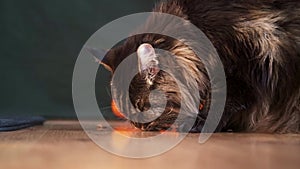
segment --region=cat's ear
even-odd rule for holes
[[[98,49],[90,47],[85,47],[88,52],[93,55],[94,58],[96,62],[104,66],[108,71],[113,72],[113,66],[107,57],[105,57],[105,55],[107,52],[107,50],[102,49]]]
[[[155,77],[160,70],[159,67],[159,63],[157,54],[155,53],[155,49],[150,44],[144,43],[145,44],[141,44],[138,48],[137,51],[139,71],[140,73],[146,71],[151,77]]]

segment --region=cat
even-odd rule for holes
[[[180,17],[201,29],[215,47],[223,64],[226,77],[227,91],[225,108],[220,122],[215,132],[227,131],[231,130],[235,132],[291,133],[299,133],[300,128],[300,7],[298,0],[233,0],[229,1],[219,0],[168,0],[157,3],[152,12],[166,13]],[[200,98],[197,113],[197,118],[189,132],[201,132],[210,108],[211,90],[210,79],[204,65],[196,55],[184,42],[164,35],[146,33],[129,37],[121,44],[110,50],[101,62],[107,69],[114,73],[120,63],[131,54],[137,52],[139,59],[138,65],[140,72],[132,79],[129,89],[130,102],[135,108],[142,112],[150,109],[149,97],[150,91],[157,89],[164,91],[167,99],[166,108],[160,116],[152,121],[143,123],[132,120],[134,126],[145,131],[157,131],[169,129],[176,121],[181,106],[180,102],[182,97],[190,97],[195,93],[180,93],[175,80],[167,73],[157,67],[158,63],[165,56],[155,56],[155,48],[166,50],[175,55],[178,63],[189,76],[184,77],[186,81],[197,79]],[[144,58],[150,56],[150,61]],[[121,112],[127,115],[131,112]],[[114,100],[119,103],[123,100]],[[182,124],[191,122],[187,120]],[[120,95],[123,93],[114,93]],[[182,112],[188,114],[191,112]]]

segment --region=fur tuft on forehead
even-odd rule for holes
[[[148,84],[151,85],[153,84],[153,81],[155,77],[160,70],[159,66],[159,62],[157,58],[158,57],[155,52],[154,47],[153,49],[152,45],[146,43],[141,45],[140,45],[138,49],[137,50],[139,72],[141,73],[145,73],[146,75],[146,79]]]

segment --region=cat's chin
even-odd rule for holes
[[[177,128],[175,122],[176,121],[178,117],[178,113],[176,112],[167,112],[169,113],[164,113],[160,116],[154,120],[149,122],[143,123],[132,121],[131,122],[134,126],[142,131],[159,131],[174,130],[174,128]]]

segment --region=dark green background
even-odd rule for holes
[[[120,17],[133,13],[151,11],[154,4],[154,0],[71,0],[53,0],[49,1],[31,0],[0,0],[0,39],[1,44],[0,48],[1,58],[0,64],[1,70],[0,76],[1,80],[0,87],[1,91],[0,104],[0,115],[17,115],[21,114],[28,115],[42,115],[49,118],[76,118],[72,101],[72,78],[73,68],[77,57],[82,47],[89,37],[102,26],[111,21]],[[107,96],[107,91],[104,84],[97,97],[103,97],[100,105],[104,107],[109,106],[109,102]],[[107,84],[109,79],[100,79],[100,83]],[[107,112],[107,117],[112,117],[111,113]]]

